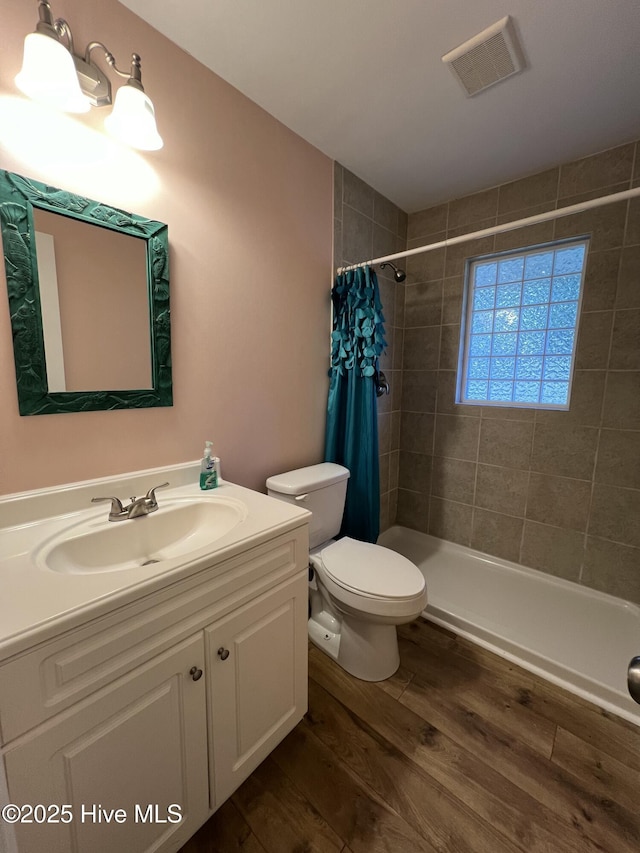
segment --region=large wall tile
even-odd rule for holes
[[[452,416],[437,414],[436,419],[436,427],[434,451],[434,455],[472,461],[476,461],[478,452],[478,439],[480,428],[480,419],[462,416]]]
[[[572,530],[565,529],[529,521],[525,521],[520,562],[527,566],[576,582],[579,580],[584,551],[585,534]]]
[[[626,202],[617,202],[580,213],[558,218],[555,222],[554,239],[560,239],[591,234],[590,251],[599,251],[621,247],[624,241],[627,206]]]
[[[475,506],[497,512],[519,517],[524,516],[529,476],[529,472],[513,469],[478,463],[475,496]]]
[[[334,185],[334,214],[338,219],[342,219],[343,189],[343,167],[336,161],[334,161],[334,169],[333,173]]]
[[[603,429],[600,435],[597,463],[595,475],[596,482],[625,487],[640,489],[640,431],[627,431]]]
[[[587,541],[584,565],[582,575],[582,582],[591,587],[630,600],[640,605],[640,548],[629,547],[595,537],[589,536]]]
[[[534,427],[533,423],[517,421],[487,420],[483,418],[480,434],[479,454],[478,458],[480,462],[504,467],[520,469],[528,469],[530,461],[532,436]]]
[[[374,221],[373,226],[372,257],[382,257],[396,253],[397,249],[397,234],[380,225]],[[384,271],[390,270],[386,266]]]
[[[374,209],[374,197],[375,191],[363,181],[347,169],[343,167],[343,203],[360,212],[370,219],[373,219]],[[360,260],[366,259],[361,257]]]
[[[390,513],[390,502],[389,493],[387,492],[381,494],[380,498],[379,519],[379,531],[381,533],[388,529],[392,524]]]
[[[597,252],[588,251],[587,264],[584,282],[582,307],[582,311],[594,311],[611,309],[615,305],[622,252],[620,248]]]
[[[437,498],[433,496],[430,501],[429,518],[429,533],[434,536],[464,545],[469,547],[471,538],[473,510],[471,506]]]
[[[436,412],[436,396],[438,376],[438,371],[422,371],[404,370],[403,374],[402,391],[402,410],[406,412]]]
[[[547,475],[531,472],[527,496],[526,518],[539,522],[585,532],[588,522],[591,494],[591,482]]]
[[[521,179],[500,186],[499,193],[498,214],[510,214],[532,206],[555,202],[558,190],[559,168],[555,168]],[[517,218],[521,218],[518,214]]]
[[[401,489],[425,494],[429,495],[431,488],[432,464],[432,457],[428,455],[401,450],[399,453],[399,463],[398,484]]]
[[[628,217],[626,227],[624,242],[624,246],[640,245],[640,198],[636,198],[629,200]]]
[[[596,483],[594,489],[590,521],[588,531],[590,535],[599,537],[640,548],[640,490],[626,489]]]
[[[407,236],[408,240],[415,240],[421,238],[427,237],[435,233],[445,231],[447,227],[448,209],[448,204],[442,204],[409,216]],[[427,242],[434,242],[430,240]]]
[[[405,328],[440,325],[442,321],[442,280],[405,286]]]
[[[445,324],[453,324],[460,323],[462,319],[463,285],[463,279],[461,275],[443,279],[443,289],[442,322]]]
[[[378,421],[378,435],[379,453],[383,454],[391,452],[391,413],[378,413],[377,417]]]
[[[433,457],[433,463],[431,481],[431,494],[437,497],[468,504],[473,504],[476,472],[476,463],[469,461],[439,457]]]
[[[426,454],[431,454],[433,447],[434,425],[435,420],[434,415],[421,413],[407,412],[403,412],[402,415],[400,433],[400,450]]]
[[[473,224],[477,224],[488,219],[495,219],[498,211],[498,197],[499,191],[497,187],[492,189],[476,193],[450,202],[447,227],[449,231]],[[472,230],[478,230],[484,226],[479,225]]]
[[[444,271],[445,257],[445,249],[441,248],[407,257],[406,262],[407,283],[411,284],[438,281],[442,279]],[[421,241],[417,241],[417,246],[413,245],[409,240],[408,249],[416,248],[422,245]]]
[[[592,480],[598,436],[598,429],[578,426],[564,427],[536,422],[531,460],[531,467],[533,471],[578,479]]]
[[[545,244],[553,241],[554,221],[549,221],[530,225],[522,226],[495,235],[495,251],[500,252],[518,249],[525,247]],[[544,205],[531,209],[519,211],[517,215],[518,220],[546,212],[555,205],[551,205]],[[512,215],[506,215],[498,218],[498,224],[505,224],[514,221]]]
[[[362,213],[348,206],[343,207],[343,259],[348,263],[356,263],[372,257],[373,239],[373,222]]]
[[[621,182],[627,182],[631,180],[634,157],[634,144],[632,143],[607,150],[562,166],[560,170],[560,177],[557,197],[562,198],[584,192],[603,188]]]
[[[400,488],[399,487],[397,495],[396,521],[399,525],[408,527],[426,533],[429,529],[429,499],[428,495],[410,491]]]
[[[630,309],[626,310],[616,310],[614,319],[609,366],[611,370],[640,370],[640,348],[639,344],[640,334],[640,309]],[[640,290],[640,280],[638,286]]]
[[[513,561],[518,561],[524,523],[523,519],[476,508],[474,512],[471,547],[494,556]]]
[[[379,471],[380,493],[382,494],[389,491],[389,468],[390,452],[379,456]]]
[[[394,204],[379,193],[374,190],[374,202],[373,217],[374,221],[395,234],[399,233],[398,229],[399,223],[399,208]]]
[[[457,371],[460,353],[460,339],[461,329],[459,324],[442,325],[440,348],[440,359],[439,366],[441,370],[448,370]]]
[[[575,362],[576,369],[607,369],[611,341],[613,318],[613,311],[599,311],[583,313],[579,322],[578,338]]]
[[[621,429],[638,429],[640,422],[640,371],[626,372],[610,371],[607,376],[603,413],[603,426]]]
[[[616,295],[615,307],[620,309],[631,308],[640,308],[640,246],[632,246],[622,249],[621,260]]]
[[[408,370],[433,370],[438,368],[441,330],[439,325],[416,329],[412,328],[405,329],[403,351],[403,369]]]

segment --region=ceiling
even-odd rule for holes
[[[634,0],[266,0],[120,0],[125,5],[305,139],[343,165],[409,213],[640,137],[640,1]],[[524,71],[469,99],[440,57],[507,15],[512,17],[527,63]]]

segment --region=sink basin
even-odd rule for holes
[[[90,574],[128,570],[180,557],[187,558],[193,553],[213,544],[243,521],[247,515],[247,508],[242,502],[232,498],[212,497],[200,500],[174,499],[162,504],[158,510],[146,516],[117,522],[109,522],[104,513],[70,526],[44,544],[34,555],[36,564],[51,571],[70,574]]]

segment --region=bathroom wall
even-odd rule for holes
[[[52,0],[54,15],[70,21],[78,53],[90,40],[103,40],[125,69],[134,50],[142,56],[143,82],[154,103],[164,149],[141,155],[121,150],[99,131],[105,112],[95,109],[77,120],[48,116],[19,94],[12,80],[21,66],[23,38],[36,27],[37,3],[9,0],[2,4],[2,50],[0,54],[0,167],[166,222],[170,240],[174,404],[173,408],[19,417],[3,269],[0,277],[0,494],[199,458],[205,438],[212,439],[227,478],[262,490],[267,475],[322,459],[326,407],[332,237],[332,162],[114,0],[91,4],[77,0]],[[106,68],[97,51],[93,58]],[[113,354],[126,361],[126,351]]]
[[[341,165],[335,162],[334,169],[334,268],[374,257],[380,257],[400,251],[406,247],[407,225],[407,214]],[[380,367],[389,382],[391,394],[378,398],[378,416],[381,502],[380,509],[381,531],[393,523],[396,512],[400,429],[401,373],[403,309],[403,285],[395,282],[391,268],[376,268],[385,320],[387,350],[380,360]]]
[[[403,382],[397,522],[640,603],[640,198],[507,233],[408,258],[404,323]],[[585,234],[591,235],[571,403],[569,412],[464,406],[454,403],[465,258]],[[408,248],[640,185],[640,144],[632,143],[410,215],[408,223]]]

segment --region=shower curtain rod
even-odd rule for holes
[[[473,239],[494,235],[518,228],[543,222],[553,219],[582,212],[595,207],[640,196],[640,187],[637,187],[543,213],[447,239],[416,248],[338,268],[337,274],[367,266],[371,266],[430,251],[439,248],[447,247]]]

